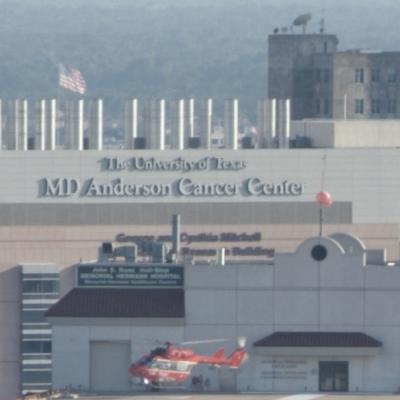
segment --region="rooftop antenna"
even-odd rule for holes
[[[302,26],[302,33],[305,34],[306,32],[307,23],[311,20],[312,16],[312,14],[308,13],[300,15],[293,21],[292,26]]]

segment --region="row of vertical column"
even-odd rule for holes
[[[103,103],[102,99],[90,100],[89,105],[89,113],[88,136],[84,137],[84,100],[66,101],[63,110],[57,110],[57,101],[53,99],[43,99],[34,103],[33,110],[34,114],[33,125],[29,120],[28,99],[17,99],[8,102],[4,108],[3,103],[0,99],[0,148],[6,148],[10,150],[26,150],[30,149],[45,150],[55,150],[57,146],[57,129],[64,129],[63,142],[64,148],[77,150],[90,149],[102,150],[103,146]],[[63,115],[62,122],[58,121],[58,113]],[[33,134],[29,135],[29,129],[33,130]],[[3,136],[3,127],[5,132]]]
[[[291,108],[291,104],[289,99],[266,99],[258,102],[257,118],[258,144],[258,148],[289,148],[290,136]]]
[[[28,118],[28,101],[23,98],[7,102],[5,113],[2,109],[3,105],[0,99],[0,147],[12,150],[26,150],[30,149],[47,150],[54,150],[58,147],[79,150],[91,149],[102,150],[104,137],[104,112],[102,99],[89,100],[86,111],[84,99],[66,101],[64,107],[58,111],[56,99],[35,101],[34,112],[34,136],[27,131],[33,127]],[[156,149],[163,150],[167,147],[173,149],[182,150],[190,148],[201,148],[210,149],[213,124],[213,100],[207,99],[196,102],[196,111],[194,99],[180,99],[167,102],[163,99],[144,100],[139,111],[138,99],[130,99],[125,102],[125,149]],[[258,102],[257,122],[258,148],[288,148],[290,139],[290,99],[266,99]],[[237,99],[227,99],[224,104],[224,148],[236,150],[239,146],[239,105]],[[6,130],[3,144],[3,126]],[[62,132],[59,139],[57,135],[58,131]],[[85,120],[85,112],[89,117]]]
[[[75,101],[66,101],[65,106],[64,124],[65,130],[65,147],[69,149],[83,150],[88,149],[103,150],[104,121],[103,100],[101,99],[91,100],[89,103],[89,115],[88,136],[84,138],[84,132],[85,128],[84,121],[84,100]]]
[[[169,148],[181,150],[188,148],[211,148],[212,123],[213,113],[213,103],[212,99],[206,99],[198,102],[199,111],[196,119],[195,114],[195,103],[194,99],[182,99],[172,100],[167,102],[163,99],[157,99],[145,100],[142,105],[141,114],[138,110],[138,99],[129,99],[125,105],[125,147],[129,149],[138,148],[158,149],[162,150],[165,149],[166,139],[166,115],[168,117],[170,136]],[[139,120],[143,125],[143,136],[139,136]]]

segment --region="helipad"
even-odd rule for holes
[[[138,400],[212,400],[216,399],[221,400],[318,400],[376,400],[374,399],[383,400],[389,399],[392,400],[400,399],[400,394],[355,394],[341,393],[339,394],[192,394],[182,394],[178,395],[166,394],[125,395],[101,396],[81,396],[80,399],[85,400],[127,400],[131,399]]]

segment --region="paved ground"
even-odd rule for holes
[[[81,396],[80,399],[85,400],[169,400],[387,400],[400,400],[400,395],[376,394],[360,394],[356,395],[352,394],[283,394],[201,394],[150,394],[140,394],[129,396]]]

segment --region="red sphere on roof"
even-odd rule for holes
[[[316,201],[320,206],[329,207],[332,205],[332,199],[331,194],[325,191],[320,191],[316,196]]]

